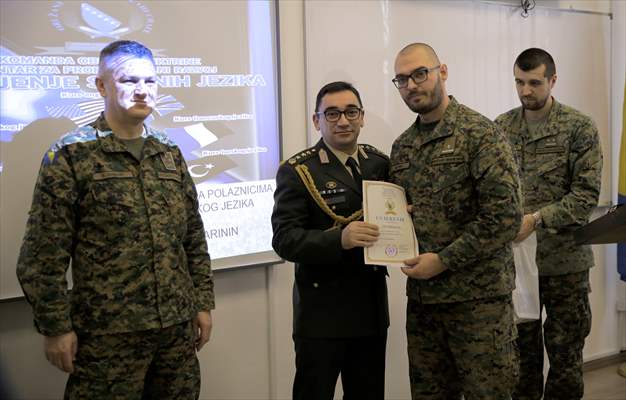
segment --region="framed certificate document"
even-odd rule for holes
[[[370,223],[378,225],[380,234],[378,241],[370,247],[364,248],[365,264],[396,266],[405,266],[403,260],[418,257],[418,245],[412,220],[407,210],[407,203],[404,188],[387,182],[363,180],[363,205],[364,221]]]

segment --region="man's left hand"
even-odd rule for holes
[[[211,333],[212,327],[212,319],[210,311],[200,311],[194,319],[193,322],[194,333],[196,334],[196,341],[195,345],[197,351],[200,351],[203,346],[209,341]]]
[[[447,268],[436,253],[425,253],[411,259],[405,260],[404,263],[409,267],[402,267],[402,271],[410,278],[422,280],[426,280],[436,276],[447,269]]]

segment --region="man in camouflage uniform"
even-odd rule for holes
[[[370,145],[356,145],[364,114],[359,93],[352,85],[344,82],[333,82],[324,86],[318,93],[313,121],[323,137],[314,147],[304,150],[281,165],[277,173],[277,185],[272,219],[273,231],[273,247],[280,256],[296,263],[293,303],[294,309],[293,334],[296,356],[296,373],[293,389],[293,400],[333,400],[339,373],[342,381],[345,399],[382,400],[384,395],[386,335],[389,323],[385,267],[364,265],[363,248],[374,243],[378,237],[378,226],[360,221],[362,213],[361,179],[384,180],[388,177],[388,158]]]
[[[576,246],[572,233],[587,222],[593,207],[597,204],[601,180],[602,156],[596,126],[592,120],[578,111],[556,101],[550,94],[557,78],[553,58],[542,49],[530,48],[519,54],[514,66],[515,83],[522,106],[497,117],[496,122],[509,137],[521,174],[524,216],[516,241],[522,241],[533,232],[537,232],[537,253],[536,258],[539,274],[540,304],[545,307],[546,316],[543,335],[541,320],[519,323],[520,379],[513,398],[522,399],[580,399],[583,395],[582,354],[585,338],[590,331],[591,313],[588,296],[589,289],[589,270],[593,265],[593,256],[590,246]],[[544,341],[550,364],[550,370],[543,390]]]
[[[44,155],[17,267],[17,274],[27,299],[33,309],[36,328],[44,337],[45,355],[51,363],[70,374],[64,396],[69,399],[198,399],[200,387],[199,364],[195,353],[208,341],[212,325],[210,310],[214,308],[213,281],[202,221],[197,209],[196,192],[180,150],[161,133],[142,124],[155,107],[157,89],[155,66],[151,51],[137,42],[117,41],[102,49],[96,85],[106,104],[104,113],[93,123],[65,135]],[[71,259],[74,288],[68,293],[65,275]]]
[[[518,174],[510,147],[505,137],[490,120],[447,96],[445,84],[448,75],[447,66],[441,63],[432,47],[422,43],[413,43],[401,50],[396,58],[394,82],[407,106],[419,115],[414,123],[395,140],[392,148],[390,174],[391,181],[405,188],[408,202],[412,205],[413,219],[421,255],[405,262],[404,272],[407,276],[407,332],[411,390],[413,399],[479,399],[509,399],[517,378],[518,362],[514,342],[516,336],[511,293],[514,286],[514,265],[510,243],[519,229],[521,217]]]

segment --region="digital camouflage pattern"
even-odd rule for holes
[[[521,106],[497,117],[496,122],[509,138],[520,169],[523,195],[523,205],[525,214],[540,211],[544,225],[537,230],[537,264],[540,275],[556,275],[586,270],[593,266],[593,255],[590,246],[579,246],[574,243],[573,232],[587,223],[593,209],[598,203],[601,182],[602,154],[597,129],[591,118],[570,107],[559,103],[554,99],[545,127],[536,130],[535,134],[530,134]]]
[[[589,270],[556,276],[543,276],[539,278],[541,287],[540,300],[546,311],[546,317],[543,327],[543,336],[541,319],[518,324],[519,335],[517,341],[521,353],[520,378],[513,399],[520,400],[539,400],[543,398],[547,400],[561,399],[566,400],[581,399],[584,391],[583,368],[583,350],[584,342],[591,329],[591,310],[588,296],[589,288]],[[543,387],[544,343],[549,356],[550,367],[544,393]]]
[[[497,117],[496,121],[508,136],[520,167],[525,214],[540,211],[544,225],[537,229],[537,252],[536,259],[540,277],[539,284],[541,305],[545,307],[546,317],[542,330],[541,320],[519,324],[520,380],[513,398],[517,400],[543,399],[581,399],[584,391],[582,372],[582,353],[585,339],[591,328],[591,312],[588,295],[590,289],[588,271],[593,265],[593,256],[590,246],[575,245],[572,232],[587,223],[592,210],[598,201],[601,181],[602,155],[596,126],[589,117],[553,99],[553,104],[544,126],[530,133],[521,106]],[[543,368],[544,360],[544,344],[550,360],[550,367],[544,390]]]
[[[407,334],[410,369],[410,379],[412,398],[422,400],[461,399],[462,394],[466,400],[492,399],[497,400],[508,400],[517,381],[519,364],[518,355],[513,340],[516,335],[511,296],[505,296],[454,303],[425,304],[409,299],[407,305]]]
[[[514,286],[514,264],[510,243],[516,235],[522,218],[517,168],[508,142],[494,124],[482,115],[458,103],[454,98],[450,96],[450,102],[441,121],[432,132],[421,134],[416,122],[394,141],[391,154],[391,181],[405,188],[409,203],[413,205],[413,221],[421,253],[436,252],[449,269],[429,280],[407,279],[407,297],[425,303],[450,303],[510,294]]]
[[[45,154],[37,180],[25,235],[17,266],[17,275],[27,299],[33,308],[36,327],[45,336],[55,336],[74,330],[79,333],[108,334],[166,327],[190,320],[201,310],[214,309],[213,280],[202,221],[197,208],[196,191],[180,151],[161,133],[146,126],[143,159],[140,164],[127,150],[123,142],[113,135],[102,114],[96,122],[66,135]],[[74,288],[68,293],[65,274],[71,260]]]
[[[198,399],[200,391],[200,368],[195,354],[193,324],[189,322],[174,325],[167,328],[110,335],[79,335],[80,350],[74,363],[75,371],[69,378],[65,393],[65,400],[139,400],[143,399],[174,400],[183,400]]]

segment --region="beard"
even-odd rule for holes
[[[442,102],[443,94],[440,77],[438,75],[437,81],[433,89],[429,92],[425,92],[421,93],[417,91],[417,89],[407,94],[403,99],[408,107],[414,112],[420,114],[426,114],[438,108]],[[418,96],[423,99],[418,103],[414,103],[412,100]]]
[[[540,99],[532,97],[528,98],[520,98],[520,100],[522,104],[523,109],[531,111],[535,111],[540,110],[544,107],[549,97],[548,95],[546,98]]]

